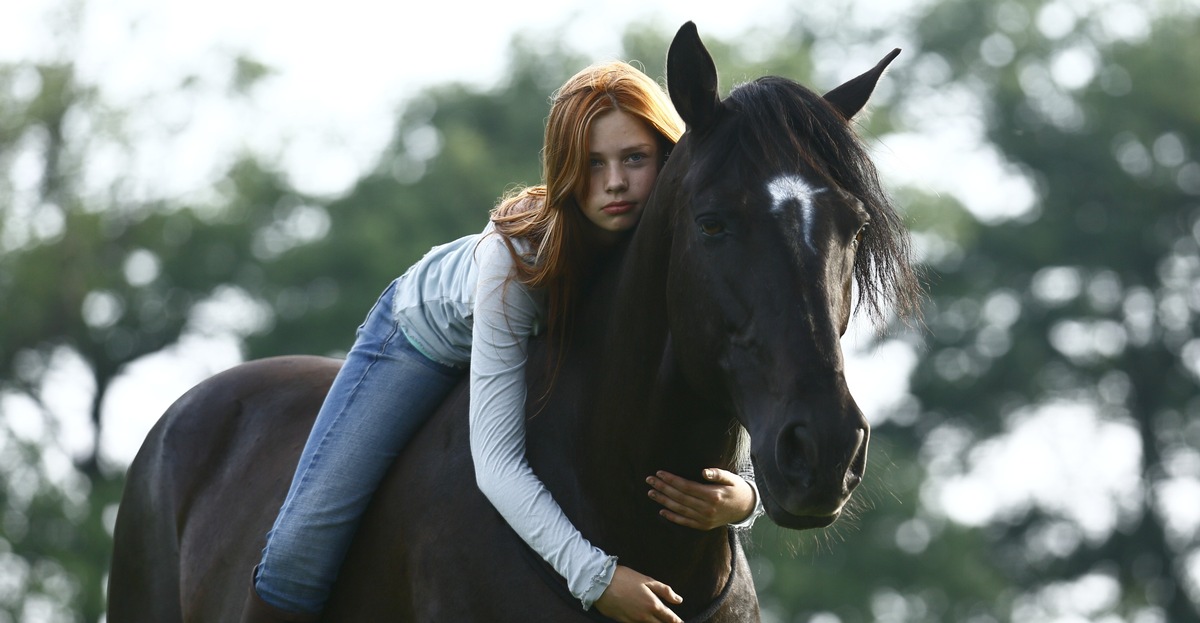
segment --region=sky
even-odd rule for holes
[[[117,169],[146,178],[147,191],[183,196],[207,185],[239,146],[274,156],[302,191],[333,195],[349,185],[384,147],[398,106],[424,85],[457,80],[486,86],[498,79],[508,62],[508,46],[513,37],[563,33],[574,48],[597,61],[617,56],[620,34],[628,23],[649,21],[669,30],[692,19],[703,36],[752,41],[781,31],[800,5],[776,0],[741,0],[732,12],[725,3],[615,0],[603,2],[521,0],[478,4],[465,14],[456,3],[389,3],[372,0],[343,0],[334,11],[327,4],[273,0],[213,0],[201,3],[172,0],[109,0],[89,2],[73,15],[64,9],[67,0],[25,0],[0,3],[0,60],[47,60],[64,56],[60,38],[45,36],[53,29],[78,32],[65,54],[75,59],[83,80],[99,85],[107,101],[139,112],[130,129],[140,147],[130,161],[94,169],[92,182],[101,189]],[[995,155],[978,147],[979,127],[943,123],[954,109],[971,103],[947,98],[929,118],[938,120],[935,137],[924,133],[897,136],[879,164],[899,181],[919,179],[935,163],[956,173],[932,182],[953,191],[982,176],[993,185],[1004,185],[1006,201],[978,206],[983,211],[1018,211],[1029,205],[1029,193]],[[840,20],[853,20],[858,28],[900,22],[904,14],[927,0],[892,0],[885,2],[832,2],[803,6],[806,18],[835,26]],[[255,89],[252,101],[234,101],[222,87],[229,82],[232,57],[242,54],[263,62],[277,72]],[[845,79],[874,64],[883,53],[908,42],[899,30],[852,62],[842,56],[817,65],[828,81]],[[198,76],[200,87],[183,94],[177,87],[182,76]],[[653,59],[640,59],[651,72],[660,70],[662,59]],[[931,150],[933,142],[951,145],[951,149]],[[899,63],[916,61],[910,54]]]
[[[48,60],[68,55],[78,62],[82,80],[99,85],[107,101],[138,113],[129,128],[137,148],[129,155],[98,150],[85,181],[99,190],[116,174],[135,173],[146,195],[201,196],[240,148],[274,156],[298,187],[310,193],[338,194],[369,167],[389,137],[397,108],[423,86],[455,80],[485,86],[497,80],[508,62],[507,48],[514,35],[565,31],[576,49],[598,60],[615,57],[625,24],[651,19],[667,28],[693,19],[703,36],[730,38],[752,30],[770,34],[791,19],[789,3],[776,0],[739,0],[733,12],[725,2],[541,2],[526,0],[476,4],[466,11],[460,3],[342,0],[336,4],[269,0],[94,0],[71,19],[56,0],[4,0],[0,2],[0,61]],[[1081,427],[1079,406],[1053,405],[1024,413],[1007,438],[975,451],[973,474],[948,474],[927,493],[931,503],[962,523],[977,524],[1028,504],[1068,504],[1095,530],[1109,529],[1131,495],[1137,455],[1127,427],[1097,423]],[[1004,218],[1030,209],[1037,199],[1027,182],[999,155],[983,145],[974,101],[958,93],[940,93],[911,115],[909,131],[885,137],[873,146],[885,185],[917,184],[933,192],[953,193],[983,218]],[[215,299],[202,314],[211,330],[134,364],[110,391],[106,402],[102,458],[118,469],[129,463],[147,430],[172,401],[197,382],[242,360],[235,335],[252,308],[234,296]],[[26,438],[55,437],[62,452],[47,459],[68,474],[70,454],[90,445],[87,411],[91,393],[83,363],[65,353],[57,363],[51,407],[62,416],[56,424],[12,416],[33,407],[9,397],[2,406],[15,433]],[[903,394],[916,357],[911,348],[894,341],[867,352],[857,347],[870,342],[869,330],[857,325],[846,339],[848,381],[867,417],[876,423]],[[247,101],[228,98],[229,59],[240,53],[260,61],[276,71]],[[856,3],[855,24],[886,23],[920,0]],[[964,442],[948,430],[930,461],[958,465]],[[1028,432],[1070,426],[1081,431],[1074,446],[1046,446],[1045,436]],[[79,33],[64,52],[59,38],[46,36],[65,20],[74,19]],[[1100,472],[1108,477],[1067,497],[1061,495],[1079,475]],[[878,58],[859,68],[830,59],[823,75],[850,77]],[[1112,447],[1132,461],[1104,464],[1090,448]],[[176,87],[183,75],[196,75],[202,88],[182,95]],[[1200,524],[1200,506],[1185,508],[1185,527]],[[1045,489],[1029,488],[1050,470],[1061,476]],[[880,54],[905,43],[899,33],[896,41],[879,41]],[[806,12],[820,12],[842,3],[806,4]],[[661,60],[639,58],[651,69]],[[979,187],[993,188],[991,193],[968,192]],[[910,53],[896,62],[917,62]]]
[[[232,136],[262,150],[278,149],[287,168],[297,171],[302,190],[333,193],[346,185],[386,141],[397,105],[425,84],[455,80],[485,85],[496,80],[508,62],[507,47],[514,34],[564,33],[579,50],[601,58],[615,56],[624,25],[637,19],[675,25],[691,19],[712,36],[732,36],[750,26],[782,23],[788,3],[744,0],[734,14],[719,3],[606,1],[602,3],[518,1],[473,4],[468,12],[455,2],[379,2],[375,0],[344,0],[336,4],[271,0],[215,0],[200,2],[141,0],[108,0],[87,3],[77,21],[83,25],[74,52],[84,76],[100,84],[108,98],[118,104],[145,105],[149,94],[174,88],[181,76],[193,74],[219,81],[227,76],[230,56],[244,53],[279,72],[256,91],[253,109],[230,107],[228,102],[154,102],[155,116],[168,125],[188,121],[169,153],[188,155],[184,170],[207,172],[215,155],[226,151]],[[49,58],[59,52],[45,30],[28,25],[62,20],[61,0],[25,0],[0,3],[0,58]],[[158,184],[183,193],[197,180],[177,172],[157,175]],[[652,67],[660,59],[643,59]]]

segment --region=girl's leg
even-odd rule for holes
[[[269,536],[254,582],[258,595],[270,605],[292,612],[317,613],[323,608],[365,507],[392,461],[462,377],[458,371],[432,361],[415,350],[397,326],[390,313],[392,288],[388,288],[358,331],[358,336],[320,411],[300,459],[291,487]]]

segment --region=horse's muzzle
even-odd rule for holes
[[[783,427],[775,437],[774,443],[753,453],[759,487],[767,513],[775,523],[787,528],[800,529],[826,526],[836,520],[854,490],[863,481],[869,438],[869,427],[855,407],[852,419],[855,424],[841,429],[826,426],[822,428],[805,422],[794,423]]]

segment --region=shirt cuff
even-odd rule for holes
[[[735,530],[747,530],[751,528],[755,522],[757,518],[765,513],[764,509],[756,482],[752,479],[746,479],[747,484],[749,484],[754,491],[755,501],[754,509],[749,516],[740,522],[729,524],[729,527]]]
[[[589,610],[592,606],[602,595],[611,583],[614,575],[617,564],[617,558],[614,556],[608,556],[599,572],[593,577],[591,585],[584,594],[580,597],[582,606],[584,610]]]

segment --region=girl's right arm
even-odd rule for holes
[[[669,586],[623,566],[618,566],[611,583],[599,600],[595,604],[598,610],[607,616],[618,621],[639,622],[683,623],[679,617],[665,606],[664,602],[678,604],[682,602],[682,597],[675,593]]]
[[[514,530],[535,551],[567,580],[569,590],[588,609],[594,604],[606,615],[621,621],[680,621],[660,602],[660,597],[670,600],[674,593],[667,587],[616,563],[616,559],[588,542],[566,516],[528,464],[525,454],[525,368],[528,340],[533,331],[540,307],[521,284],[507,281],[512,269],[512,258],[499,234],[485,236],[476,250],[478,266],[470,371],[470,439],[478,486]]]

